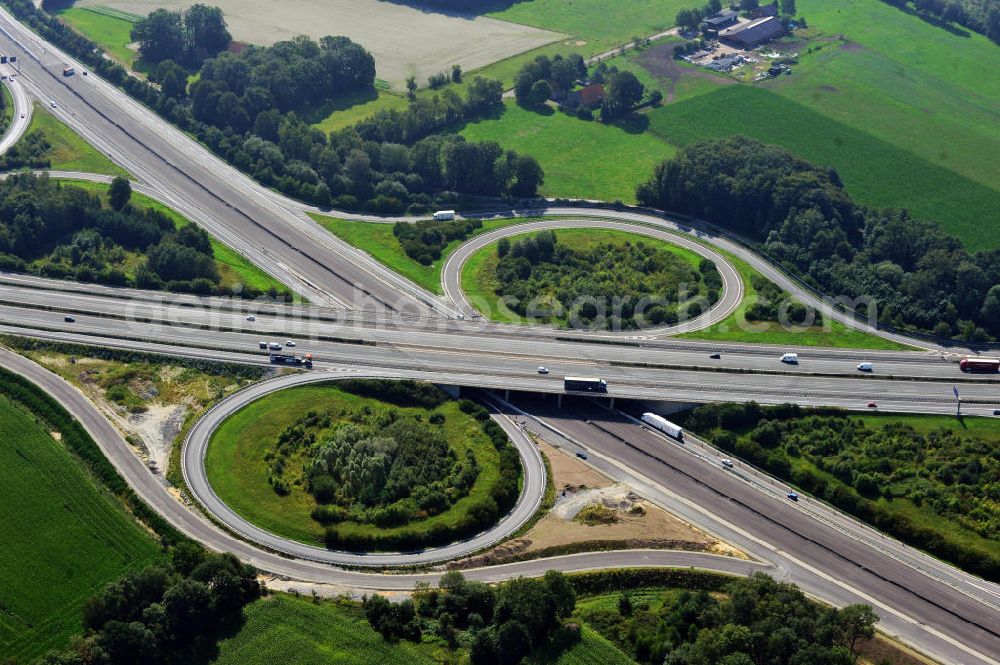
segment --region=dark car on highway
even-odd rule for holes
[[[71,323],[75,322],[75,318],[67,315],[68,316],[64,316],[64,322]]]
[[[584,460],[588,459],[588,457],[586,453],[581,451],[582,452],[577,452],[576,455],[577,457]]]

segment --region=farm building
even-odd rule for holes
[[[773,39],[784,33],[785,29],[777,17],[770,16],[743,23],[720,31],[718,39],[736,48],[752,49]]]
[[[566,96],[566,105],[572,108],[581,106],[587,108],[594,108],[602,103],[604,96],[604,89],[602,84],[593,83],[586,86],[579,90],[570,92]]]
[[[712,33],[716,33],[721,30],[737,23],[738,15],[735,11],[728,9],[724,9],[716,14],[704,19],[704,27],[707,32]]]

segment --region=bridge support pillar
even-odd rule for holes
[[[615,402],[615,397],[611,397],[610,399],[609,406],[609,410],[613,411],[615,407],[614,408]]]
[[[557,408],[562,408],[562,400],[563,396],[561,393],[557,394]]]
[[[508,402],[510,401],[510,389],[505,389],[504,392],[504,400]]]

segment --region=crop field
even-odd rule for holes
[[[657,163],[675,154],[676,148],[656,136],[637,128],[606,125],[596,121],[587,121],[559,112],[548,113],[525,109],[508,99],[502,112],[495,117],[466,125],[459,131],[465,138],[475,141],[494,140],[507,149],[534,156],[545,170],[545,181],[541,189],[542,195],[550,197],[597,199],[612,201],[635,202],[635,186],[650,176]]]
[[[115,164],[43,107],[36,103],[27,132],[41,131],[52,146],[47,155],[51,162],[51,170],[76,171],[112,175],[127,175],[126,171]]]
[[[552,31],[485,17],[465,17],[420,10],[403,4],[376,0],[288,0],[278,3],[267,0],[217,0],[213,4],[221,7],[234,39],[253,44],[268,45],[300,35],[318,38],[327,35],[346,35],[369,50],[375,57],[378,76],[400,89],[406,76],[413,75],[423,82],[430,74],[450,69],[454,63],[469,71],[557,40],[561,36]],[[99,6],[144,15],[157,8],[177,9],[190,6],[189,0],[83,0],[77,4],[81,8]]]
[[[273,288],[280,292],[286,290],[285,286],[235,251],[212,236],[210,240],[214,257],[221,279],[220,285],[228,288],[238,283],[263,291]],[[179,228],[191,222],[174,210],[151,198],[137,192],[132,192],[131,203],[139,207],[155,209],[167,215],[174,223],[175,227]],[[65,180],[73,185],[104,196],[110,187],[103,183],[79,180]]]
[[[324,528],[309,516],[316,503],[301,487],[293,487],[291,493],[283,497],[278,495],[268,482],[268,471],[264,456],[281,431],[304,413],[359,408],[366,405],[376,409],[385,407],[384,402],[347,393],[330,384],[304,386],[282,390],[250,404],[226,419],[212,436],[205,458],[207,475],[216,494],[234,510],[248,520],[275,533],[307,543],[323,544]],[[460,458],[471,448],[481,469],[468,494],[444,512],[400,528],[412,531],[427,529],[438,523],[449,524],[465,515],[469,507],[486,496],[499,476],[499,455],[476,421],[459,410],[458,402],[450,401],[435,410],[445,415],[444,435]],[[353,533],[392,532],[391,528],[379,530],[368,524],[345,522],[340,525],[345,533],[349,527]],[[427,409],[392,407],[401,413],[428,414]]]
[[[0,396],[0,502],[3,517],[0,530],[0,654],[26,662],[64,644],[69,637],[81,631],[81,605],[86,598],[129,569],[137,568],[155,559],[160,549],[129,516],[97,489],[81,467],[61,445],[26,412]]]
[[[285,594],[277,594],[257,601],[246,609],[246,623],[238,634],[221,642],[214,665],[267,665],[280,662],[302,665],[366,665],[377,662],[383,665],[405,665],[436,662],[416,645],[403,641],[392,643],[386,641],[371,628],[360,608],[354,605],[325,602],[317,604]]]

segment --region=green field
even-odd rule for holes
[[[676,337],[712,341],[781,345],[888,350],[905,350],[911,348],[878,336],[851,329],[835,320],[829,320],[829,330],[819,327],[788,331],[777,324],[754,322],[755,330],[744,330],[742,326],[746,319],[746,310],[758,295],[751,281],[753,275],[760,275],[751,266],[727,252],[722,251],[740,275],[744,286],[744,298],[733,313],[721,321],[705,329],[681,334]]]
[[[138,53],[127,46],[132,42],[130,33],[135,21],[127,19],[124,16],[105,11],[98,7],[90,8],[67,7],[54,13],[76,30],[90,39],[115,59],[131,68],[138,58]]]
[[[361,222],[330,217],[324,215],[309,213],[312,218],[333,234],[352,245],[363,250],[385,265],[429,291],[438,294],[443,293],[441,285],[441,270],[444,263],[453,251],[465,241],[461,240],[454,240],[446,246],[440,260],[431,265],[426,266],[410,258],[405,252],[393,233],[393,223]],[[475,235],[508,225],[530,221],[531,218],[498,219],[484,220],[482,228]]]
[[[239,283],[264,292],[272,288],[279,292],[285,291],[287,287],[253,264],[237,252],[212,236],[210,240],[216,265],[221,279],[220,285],[228,288]],[[138,207],[151,208],[160,211],[174,222],[175,228],[179,228],[191,222],[185,217],[171,208],[141,193],[132,192],[131,202]],[[65,182],[103,196],[108,192],[109,184],[80,180],[63,180]]]
[[[765,143],[778,144],[813,163],[836,168],[848,191],[859,201],[877,206],[906,206],[916,217],[939,220],[948,231],[965,239],[973,249],[1000,244],[992,233],[983,233],[983,220],[988,219],[1000,204],[1000,192],[886,142],[877,137],[834,120],[768,89],[747,85],[729,85],[696,97],[665,106],[650,113],[650,132],[676,145],[681,146],[738,132]]]
[[[119,505],[99,490],[74,458],[35,419],[5,398],[0,396],[0,503],[3,515],[0,530],[0,655],[26,662],[54,648],[64,646],[69,637],[80,632],[82,602],[108,582],[157,558],[159,549],[152,539],[131,519]]]
[[[498,261],[497,252],[497,240],[481,248],[471,255],[462,267],[461,286],[467,298],[488,319],[500,322],[522,324],[529,323],[521,316],[503,306],[496,295],[497,283],[495,273]],[[681,258],[696,270],[701,260],[697,253],[662,240],[634,233],[611,229],[580,228],[576,229],[559,229],[555,231],[559,244],[579,252],[603,243],[641,242],[667,251]],[[508,237],[512,243],[527,236],[536,235],[537,231]]]
[[[247,622],[238,634],[220,642],[218,657],[211,662],[215,665],[269,665],[280,662],[302,665],[367,665],[374,662],[383,665],[409,665],[413,663],[435,663],[424,648],[407,642],[389,643],[373,630],[358,605],[323,602],[319,604],[284,594],[277,594],[257,601],[246,610]]]
[[[466,138],[475,141],[494,140],[507,149],[534,156],[545,170],[545,181],[540,194],[550,197],[596,199],[611,201],[635,202],[635,185],[651,176],[656,164],[676,153],[675,147],[640,128],[627,128],[579,119],[560,112],[542,113],[520,107],[512,100],[506,100],[503,112],[496,117],[465,125],[459,132]]]
[[[51,170],[75,171],[111,175],[127,175],[126,171],[118,166],[54,116],[40,104],[36,102],[28,131],[41,131],[52,146],[47,155],[51,161]]]
[[[673,26],[678,9],[693,7],[692,3],[684,0],[631,0],[615,3],[612,9],[605,0],[533,0],[529,2],[515,2],[503,10],[489,13],[490,17],[563,33],[584,42],[591,53],[601,52],[630,41],[635,36],[645,37]]]
[[[386,407],[384,402],[347,393],[332,384],[299,386],[283,390],[251,403],[226,419],[213,434],[206,455],[205,464],[208,478],[216,494],[234,510],[248,520],[274,533],[303,542],[323,545],[325,529],[309,515],[317,502],[300,487],[292,487],[288,496],[280,497],[268,483],[268,471],[264,456],[283,429],[308,411],[351,410],[366,406],[376,409]],[[499,476],[499,454],[476,421],[459,410],[458,402],[450,401],[435,410],[445,415],[444,434],[460,459],[471,448],[479,465],[480,473],[466,496],[457,500],[451,508],[441,513],[396,529],[410,531],[429,529],[436,524],[450,525],[465,515],[470,507],[487,495]],[[394,533],[392,528],[378,529],[370,524],[343,522],[338,525],[338,531],[345,534]],[[431,412],[425,409],[394,407],[399,413],[427,415]]]

